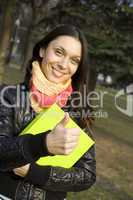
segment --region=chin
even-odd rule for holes
[[[62,82],[58,79],[54,77],[55,78],[51,77],[46,79],[48,79],[48,80],[54,83],[59,83]]]

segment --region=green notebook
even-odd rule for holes
[[[49,156],[41,157],[37,162],[37,164],[43,166],[47,165],[54,166],[58,166],[66,168],[69,168],[73,166],[80,158],[94,143],[94,142],[78,125],[70,118],[66,126],[64,126],[70,128],[79,127],[80,129],[80,135],[79,142],[75,149],[68,155],[61,155]],[[20,135],[29,133],[34,135],[39,133],[44,132],[48,130],[52,130],[56,125],[58,123],[63,119],[64,115],[64,111],[56,104],[55,104],[51,106],[51,107],[44,110],[36,116],[34,120],[20,133],[22,134]]]

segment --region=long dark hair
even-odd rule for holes
[[[47,34],[47,35],[34,46],[33,51],[32,58],[28,67],[27,68],[25,78],[25,83],[28,88],[29,86],[29,81],[31,77],[31,71],[32,67],[31,63],[35,60],[38,60],[40,63],[42,58],[39,55],[40,48],[46,48],[51,41],[60,36],[64,35],[71,36],[77,39],[81,42],[82,47],[82,51],[81,60],[78,69],[74,75],[72,77],[72,86],[74,90],[75,91],[79,91],[83,97],[84,90],[84,86],[86,86],[86,92],[88,95],[90,91],[89,89],[90,71],[89,63],[88,58],[88,50],[87,41],[82,31],[78,28],[72,25],[63,25],[65,24],[58,26]],[[90,110],[89,106],[86,105],[88,105],[86,99],[82,101],[86,101],[85,112],[89,110],[88,109]],[[81,113],[82,108],[83,110],[82,106],[79,109]],[[84,116],[83,116],[79,119],[84,118]]]

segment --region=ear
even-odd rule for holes
[[[39,55],[42,59],[44,57],[45,53],[45,49],[44,48],[40,48],[39,53]]]

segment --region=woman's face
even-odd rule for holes
[[[80,41],[70,36],[60,36],[58,37],[49,43],[48,47],[45,49],[40,49],[40,57],[42,57],[42,61],[41,66],[42,71],[45,75],[48,80],[53,82],[56,83],[62,83],[66,81],[72,77],[77,70],[81,59],[81,45]]]

